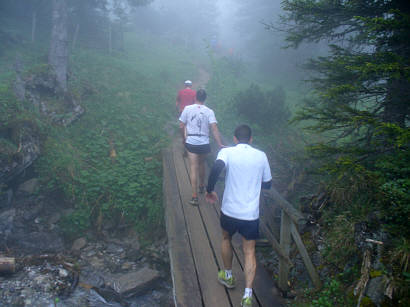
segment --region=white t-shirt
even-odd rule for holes
[[[193,145],[200,145],[209,144],[209,125],[213,123],[217,123],[213,110],[204,105],[197,104],[193,104],[185,107],[179,119],[182,122],[186,125],[187,135],[186,143]]]
[[[252,147],[248,144],[244,144],[240,143],[233,147],[225,148],[221,149],[218,154],[217,160],[222,160],[225,164],[226,172],[225,187],[221,209],[224,214],[231,217],[242,220],[255,220],[259,218],[259,201],[262,182],[269,182],[272,178],[271,173],[267,157],[265,153]]]

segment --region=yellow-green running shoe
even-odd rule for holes
[[[235,286],[235,280],[233,276],[229,277],[231,278],[226,278],[226,275],[225,270],[220,270],[218,273],[218,280],[220,283],[228,288],[234,288]]]
[[[252,297],[246,297],[242,298],[241,302],[241,306],[244,307],[251,307],[252,305]]]

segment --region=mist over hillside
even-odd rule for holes
[[[169,192],[170,186],[164,186],[164,174],[170,170],[165,153],[180,148],[180,167],[188,178],[170,183],[180,189],[190,179],[188,159],[184,154],[185,132],[181,129],[179,92],[187,87],[206,91],[205,105],[213,110],[224,145],[212,134],[210,142],[211,153],[206,160],[209,175],[220,146],[234,146],[234,129],[243,124],[250,125],[252,132],[252,146],[266,153],[272,173],[272,189],[303,217],[304,224],[296,227],[316,270],[318,280],[312,281],[296,245],[291,242],[286,257],[277,253],[271,241],[262,240],[256,249],[258,260],[278,288],[284,302],[293,306],[409,306],[410,214],[409,144],[410,50],[408,43],[410,12],[407,0],[341,1],[273,0],[0,0],[0,276],[0,306],[174,306],[175,293],[170,260],[165,205],[171,193],[184,207],[195,193]],[[273,203],[262,217],[272,222],[263,236],[280,241],[284,209]],[[280,261],[292,257],[285,282],[279,282]],[[199,196],[198,213],[205,204],[205,194]],[[145,277],[148,283],[134,284]]]

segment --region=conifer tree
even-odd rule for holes
[[[310,146],[311,152],[325,162],[324,168],[347,191],[351,188],[352,202],[368,204],[370,211],[381,205],[384,222],[395,232],[405,236],[409,236],[408,226],[410,209],[409,150],[410,132],[409,128],[410,98],[410,6],[407,0],[345,0],[285,0],[282,5],[286,13],[281,19],[288,33],[287,40],[290,47],[297,47],[303,43],[310,42],[329,41],[330,55],[311,59],[305,67],[313,73],[311,80],[316,94],[296,116],[296,120],[305,121],[311,130],[322,134],[322,142]],[[351,187],[354,183],[361,188],[355,189]]]

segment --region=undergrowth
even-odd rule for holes
[[[176,126],[175,101],[176,91],[184,79],[195,79],[197,72],[194,55],[143,33],[127,36],[127,52],[109,55],[101,51],[78,48],[70,53],[69,91],[84,108],[85,112],[81,118],[67,128],[55,125],[41,117],[44,133],[41,156],[35,164],[35,168],[41,180],[43,193],[52,193],[62,198],[60,202],[74,205],[74,210],[62,218],[60,225],[65,235],[71,239],[83,235],[85,231],[92,228],[100,231],[106,223],[132,225],[137,229],[142,238],[154,240],[156,236],[164,234],[162,198],[162,163],[161,150],[170,142],[170,135]],[[2,125],[25,116],[35,121],[39,115],[33,110],[22,112],[26,108],[21,107],[12,93],[12,87],[4,84],[12,84],[13,74],[1,74],[0,94],[2,105],[7,107],[6,112],[1,112]],[[47,49],[36,47],[33,52],[28,48],[22,53],[25,64],[25,75],[30,74],[46,59]],[[0,65],[8,66],[6,58],[10,57],[7,52],[0,61]],[[11,150],[17,146],[10,143]]]

